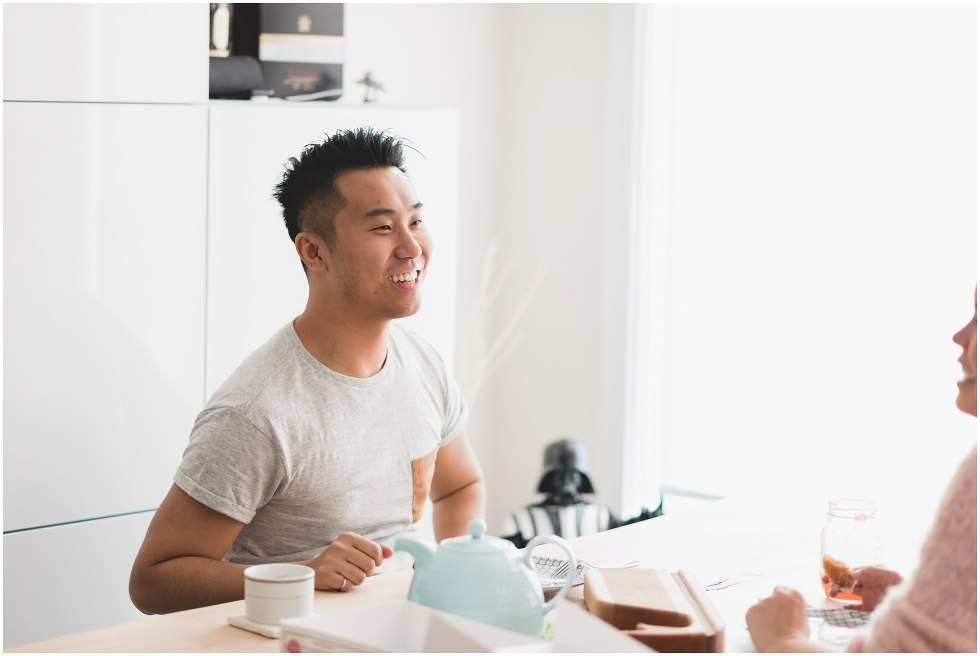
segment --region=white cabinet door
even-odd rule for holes
[[[406,168],[426,208],[426,221],[435,244],[432,270],[427,279],[420,314],[400,321],[425,337],[452,367],[455,315],[459,114],[450,110],[412,110],[348,108],[318,105],[217,103],[211,105],[210,135],[208,269],[207,395],[211,394],[247,355],[305,308],[308,287],[302,267],[287,234],[278,204],[272,197],[273,188],[281,179],[286,160],[300,154],[304,146],[340,129],[370,126],[410,139],[425,156],[406,148]]]
[[[3,644],[6,648],[134,620],[144,616],[131,604],[128,593],[129,572],[153,514],[146,512],[121,517],[4,535],[3,542]]]
[[[5,4],[3,8],[3,76],[5,100],[186,103],[207,101],[208,95],[208,62],[206,46],[209,35],[209,11],[207,3],[173,4]]]
[[[4,519],[4,531],[155,508],[168,488],[203,398],[207,107],[8,102],[4,104],[3,270],[4,274]]]

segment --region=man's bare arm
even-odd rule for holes
[[[447,445],[438,450],[430,493],[433,504],[433,524],[436,540],[466,534],[468,522],[472,519],[485,517],[485,487],[481,468],[465,435],[461,433]]]
[[[151,522],[142,546],[133,565],[129,586],[131,599],[138,609],[147,614],[161,614],[242,599],[244,595],[244,571],[249,565],[225,562],[221,559],[245,525],[197,502],[174,484]],[[315,569],[315,589],[346,592],[359,585],[392,553],[391,549],[348,531],[340,535],[312,560],[301,563]]]
[[[205,506],[173,484],[154,516],[132,568],[129,586],[130,596],[136,608],[147,614],[160,614],[242,599],[244,595],[244,565],[225,562],[221,559],[245,525]]]

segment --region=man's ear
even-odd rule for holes
[[[308,232],[304,231],[297,234],[294,243],[296,251],[308,270],[312,272],[326,272],[329,268],[329,250],[321,236],[313,232]]]

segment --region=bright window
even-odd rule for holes
[[[975,422],[954,410],[959,350],[949,338],[970,317],[977,272],[977,26],[975,5],[693,5],[647,5],[638,10],[637,171],[633,362],[634,399],[626,454],[634,454],[634,498],[649,498],[648,485],[719,495],[771,492],[804,486],[823,495],[875,498],[886,512],[930,514],[957,462],[975,440]]]

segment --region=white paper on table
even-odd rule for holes
[[[421,651],[431,653],[490,652],[517,652],[522,653],[551,651],[550,643],[522,634],[516,633],[447,613],[433,613],[430,618],[426,639]]]

